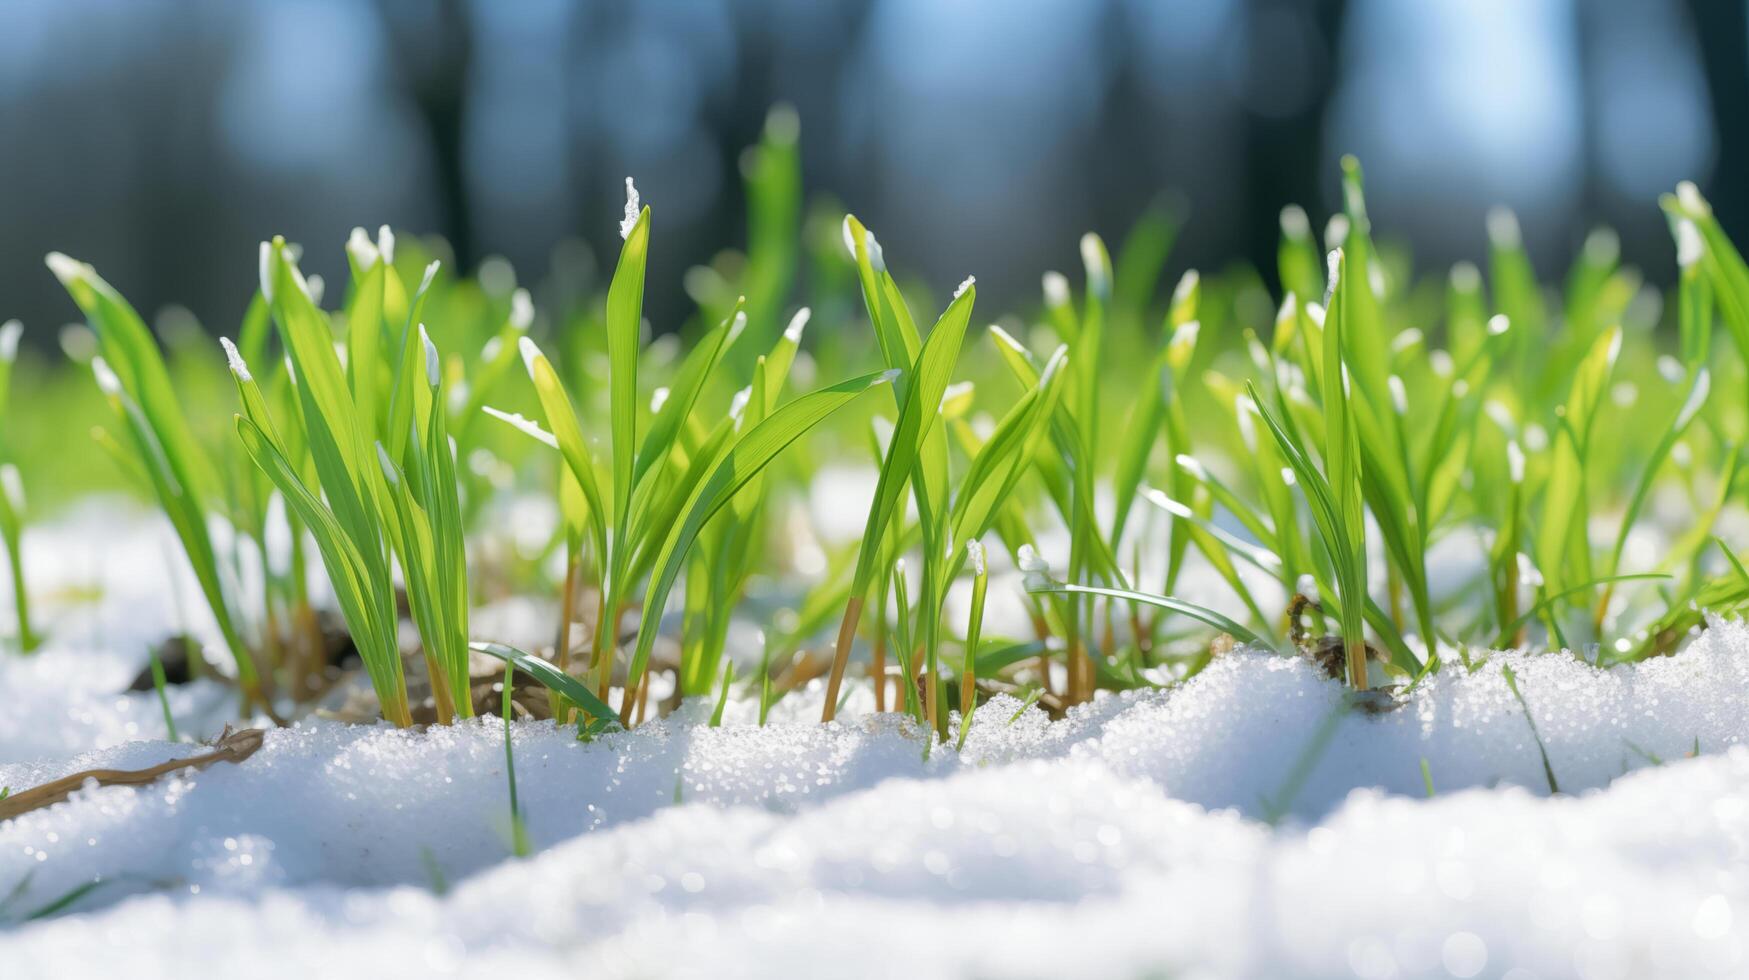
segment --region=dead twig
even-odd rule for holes
[[[155,766],[137,770],[98,769],[82,771],[0,799],[0,822],[65,800],[74,792],[93,780],[100,786],[119,785],[147,785],[166,775],[186,769],[203,769],[217,762],[241,762],[260,748],[265,734],[262,729],[251,728],[233,732],[228,727],[212,745],[212,751],[187,758],[168,761]]]

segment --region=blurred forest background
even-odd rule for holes
[[[214,330],[232,330],[254,284],[255,242],[277,232],[308,246],[307,268],[338,281],[347,230],[381,223],[447,238],[463,270],[502,254],[531,282],[558,260],[583,263],[616,245],[625,174],[633,174],[656,219],[648,309],[657,330],[673,328],[689,310],[680,274],[745,238],[738,160],[775,102],[796,107],[808,195],[832,194],[875,228],[898,265],[941,290],[975,272],[993,310],[1034,302],[1042,270],[1074,267],[1077,236],[1090,228],[1118,240],[1141,210],[1169,193],[1186,221],[1170,269],[1251,261],[1272,281],[1279,208],[1299,201],[1320,221],[1336,204],[1338,155],[1361,156],[1376,229],[1411,246],[1423,271],[1484,254],[1487,207],[1514,206],[1544,277],[1560,273],[1589,228],[1605,222],[1622,232],[1624,257],[1657,284],[1673,278],[1673,250],[1654,198],[1684,177],[1698,180],[1734,236],[1749,235],[1749,123],[1749,18],[1742,0],[675,0],[379,0],[12,0],[0,5],[0,316],[22,316],[39,346],[76,313],[40,260],[52,248],[92,262],[145,312],[182,303]]]

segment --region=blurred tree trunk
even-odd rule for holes
[[[1304,207],[1321,239],[1320,216],[1338,199],[1336,162],[1344,147],[1324,145],[1325,122],[1335,90],[1348,2],[1339,0],[1302,4],[1277,0],[1247,0],[1246,15],[1251,31],[1246,43],[1251,57],[1261,63],[1251,70],[1265,72],[1258,82],[1272,81],[1267,64],[1271,56],[1257,27],[1266,15],[1294,15],[1304,27],[1308,61],[1305,68],[1303,99],[1290,114],[1275,116],[1250,115],[1245,126],[1244,205],[1247,234],[1244,253],[1257,262],[1259,275],[1280,295],[1280,283],[1275,261],[1280,234],[1279,218],[1282,208],[1293,203]]]
[[[1718,176],[1705,191],[1721,223],[1729,234],[1739,239],[1749,228],[1749,186],[1741,178],[1749,169],[1749,100],[1744,88],[1749,87],[1749,6],[1742,0],[1689,0],[1688,5],[1702,57],[1702,66],[1710,93],[1718,155],[1712,172]]]
[[[425,125],[431,144],[431,163],[442,233],[451,245],[458,270],[469,269],[477,262],[464,163],[465,116],[473,54],[473,37],[464,0],[437,0],[428,4],[408,5],[379,0],[378,13],[391,42],[387,46],[396,79]]]

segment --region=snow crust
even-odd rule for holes
[[[1541,799],[1524,789],[1470,790],[1425,801],[1361,789],[1316,824],[1268,825],[1177,798],[1163,785],[1074,753],[981,764],[938,752],[928,764],[899,733],[862,728],[713,730],[677,725],[581,747],[540,724],[518,729],[520,782],[539,856],[505,861],[500,733],[485,724],[419,736],[325,725],[274,734],[256,758],[151,789],[102,789],[0,827],[0,871],[9,881],[35,869],[29,892],[48,895],[99,870],[113,883],[87,897],[97,910],[0,932],[0,959],[56,975],[116,969],[135,977],[184,976],[190,968],[278,977],[396,975],[411,964],[436,974],[510,967],[535,975],[1033,976],[1055,974],[1230,976],[1740,976],[1749,899],[1749,749],[1648,769],[1584,796]],[[107,750],[104,761],[141,765],[171,754],[163,745]],[[1026,718],[1001,740],[1047,742],[1043,720]],[[438,895],[425,860],[453,887]]]
[[[1749,627],[1718,622],[1673,657],[1602,672],[1566,655],[1491,654],[1470,670],[1453,662],[1382,717],[1341,711],[1342,689],[1301,661],[1238,651],[1173,689],[1103,696],[1059,722],[1006,697],[980,707],[964,751],[933,746],[855,689],[838,725],[818,726],[819,685],[784,698],[761,729],[755,703],[731,701],[720,729],[704,725],[710,705],[693,702],[662,723],[584,744],[544,721],[514,725],[518,788],[535,856],[511,858],[502,724],[492,720],[416,733],[314,720],[270,733],[256,756],[139,788],[94,788],[0,826],[0,974],[23,978],[125,972],[127,976],[373,977],[513,970],[520,976],[625,976],[1734,977],[1749,971]],[[35,657],[0,656],[0,784],[20,789],[90,767],[143,767],[200,750],[166,742],[155,694],[118,694],[143,663],[146,641],[183,628],[213,642],[185,570],[152,521],[119,531],[75,513],[26,537],[34,588],[45,595],[54,641]],[[171,706],[185,732],[211,733],[237,707],[231,690],[207,681],[171,690]],[[546,629],[548,609],[504,604],[478,622]],[[25,922],[30,913],[95,880],[98,884],[53,917]],[[1563,794],[1552,796],[1526,706]],[[1014,586],[1010,572],[991,576],[991,603]],[[1501,676],[1509,664],[1526,699],[1522,707]]]

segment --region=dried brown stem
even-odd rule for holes
[[[822,722],[829,722],[833,720],[844,673],[864,603],[863,596],[852,596],[848,602],[837,640],[834,658],[830,672],[822,716]]]
[[[0,822],[65,800],[93,779],[99,786],[120,785],[140,786],[149,784],[166,775],[186,769],[203,769],[217,762],[242,762],[261,747],[265,732],[254,728],[233,732],[227,728],[213,744],[212,751],[188,758],[168,761],[155,766],[136,770],[95,769],[78,772],[0,799]]]

